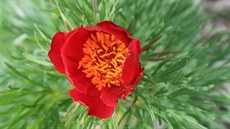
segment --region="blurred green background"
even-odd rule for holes
[[[107,129],[120,128],[161,129],[165,128],[172,129],[228,129],[230,126],[230,99],[229,95],[230,65],[229,63],[230,59],[230,5],[229,0],[124,0],[97,0],[97,10],[92,0],[0,0],[0,62],[0,128],[7,129],[62,129],[103,128]],[[127,101],[120,100],[114,116],[106,120],[100,120],[97,118],[87,116],[87,109],[79,104],[72,102],[68,95],[68,90],[72,88],[71,84],[67,80],[64,76],[55,71],[47,56],[52,36],[59,31],[68,31],[81,25],[95,25],[98,21],[111,20],[120,25],[128,29],[134,37],[140,39],[142,47],[150,45],[150,48],[142,53],[141,62],[145,69],[145,73],[142,81],[135,90],[135,92],[127,98]],[[172,57],[169,53],[174,53]]]

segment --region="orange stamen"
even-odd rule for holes
[[[128,50],[124,43],[117,39],[112,35],[102,32],[96,32],[96,34],[91,34],[91,35],[86,41],[82,49],[84,54],[83,58],[80,60],[78,68],[79,69],[83,67],[84,69],[82,70],[86,75],[87,78],[91,78],[91,82],[100,90],[104,87],[119,86],[121,86],[121,80],[120,76],[122,69],[122,67],[126,57],[128,56]]]

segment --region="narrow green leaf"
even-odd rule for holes
[[[40,123],[44,120],[45,120],[46,117],[44,116],[41,117],[31,123],[27,128],[28,129],[33,129],[38,128]]]
[[[51,36],[45,32],[43,31],[35,24],[35,27],[44,40],[46,40],[49,44],[51,41]]]
[[[25,54],[23,54],[25,57],[27,59],[38,64],[50,67],[53,66],[50,62],[40,59],[36,56]]]
[[[56,4],[60,14],[63,20],[64,24],[66,27],[66,29],[70,31],[71,29],[72,31],[74,27],[72,26],[70,22],[63,13],[59,5],[57,0],[56,0]]]
[[[136,23],[135,22],[135,17],[133,16],[130,21],[127,28],[130,33],[133,34],[135,31],[136,24],[135,26]]]
[[[159,75],[159,78],[163,78],[176,71],[181,69],[182,68],[187,64],[190,59],[191,58],[185,58],[177,62],[168,68],[167,69],[167,70],[163,72],[163,73]]]
[[[44,48],[44,46],[39,42],[36,32],[34,32],[34,34],[35,40],[38,45],[43,52],[48,53],[48,49]]]

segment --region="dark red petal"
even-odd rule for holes
[[[122,84],[125,86],[130,85],[130,84],[133,80],[134,79],[137,77],[140,67],[139,62],[139,54],[141,53],[141,49],[139,40],[135,40],[137,39],[133,40],[129,45],[128,48],[129,54],[124,63],[122,70],[121,78],[122,80]]]
[[[91,85],[91,79],[87,78],[85,75],[86,74],[82,72],[82,69],[78,69],[77,66],[78,68],[78,62],[70,59],[68,58],[63,58],[63,61],[66,62],[68,68],[66,68],[67,70],[66,74],[69,73],[67,76],[67,77],[75,88],[77,88],[75,89],[79,91],[77,92],[85,93],[86,95],[89,86]]]
[[[112,26],[116,27],[122,31],[123,31],[129,35],[131,34],[126,30],[126,29],[122,27],[117,25],[111,21],[104,21],[99,23],[98,22],[97,26],[102,26],[100,27],[107,26]]]
[[[61,49],[68,37],[71,36],[72,33],[75,32],[76,28],[75,30],[73,30],[69,32],[58,32],[53,36],[51,44],[51,48],[48,54],[49,57],[51,61],[54,65],[57,71],[59,71],[61,73],[65,73],[65,70],[61,55]]]
[[[129,48],[129,53],[134,55],[139,56],[139,55],[142,51],[140,44],[140,41],[136,39],[132,40],[132,41],[129,45],[128,50]]]
[[[83,45],[87,39],[90,35],[90,31],[87,30],[82,27],[79,28],[73,33],[71,35],[66,41],[66,43],[64,45],[61,50],[62,56],[65,56],[63,57],[68,58],[74,61],[79,61],[83,56],[83,50],[82,52]]]
[[[61,48],[65,42],[66,38],[66,33],[62,32],[57,32],[52,39],[51,46],[51,48],[48,54],[49,57],[51,61],[54,65],[57,71],[59,71],[61,73],[65,73],[65,70],[61,56]]]
[[[144,68],[140,69],[139,73],[136,79],[135,78],[134,86],[138,85],[138,84],[140,81],[142,77],[144,70]]]
[[[127,96],[132,93],[134,89],[138,84],[140,81],[141,80],[144,69],[143,67],[141,70],[140,68],[138,74],[134,80],[130,85],[123,87],[119,87],[115,86],[111,87],[110,88],[106,87],[102,89],[100,98],[103,102],[105,104],[112,107],[116,107],[117,106],[117,102],[119,98],[127,99],[126,98]]]
[[[110,89],[110,93],[116,94],[117,97],[122,98],[125,100],[128,95],[132,93],[134,89],[138,84],[140,81],[141,80],[144,69],[143,67],[142,69],[140,69],[138,74],[137,76],[133,81],[132,83],[125,87],[111,87]]]
[[[144,68],[143,68],[141,69],[140,69],[137,76],[131,84],[126,88],[122,90],[122,94],[123,93],[121,97],[125,100],[128,95],[132,93],[135,87],[137,86],[141,79],[144,71]]]
[[[88,100],[88,99],[87,95],[83,94],[79,92],[75,89],[73,89],[69,91],[69,94],[71,98],[75,101],[76,101],[85,106],[89,105]]]
[[[104,118],[108,118],[112,116],[114,112],[115,107],[110,107],[106,105],[99,99],[95,100],[95,99],[91,101],[95,101],[94,102],[93,104],[92,102],[89,108],[88,114],[94,116],[96,116],[102,119]]]
[[[126,86],[130,85],[131,82],[135,79],[138,74],[140,66],[139,65],[139,60],[137,56],[133,55],[129,55],[126,59],[123,66],[121,76],[122,81],[122,85]]]
[[[88,114],[94,116],[96,116],[100,118],[108,118],[112,116],[114,111],[114,107],[110,107],[104,104],[100,99],[98,93],[97,95],[87,94],[83,94],[74,89],[73,89],[69,91],[69,94],[73,100],[78,102],[88,107]],[[92,91],[89,92],[97,92],[98,90],[96,89],[97,91],[94,90]]]
[[[66,70],[66,74],[68,78],[71,82],[76,88],[79,92],[86,93],[89,85],[90,85],[91,82],[90,81],[85,75],[82,71],[82,69],[78,69],[79,62],[83,56],[83,50],[82,52],[83,45],[87,39],[90,35],[90,31],[87,30],[82,27],[79,27],[81,28],[75,30],[75,32],[71,34],[71,35],[67,40],[64,46],[62,47],[61,52],[64,65]]]
[[[126,29],[122,27],[117,25],[110,21],[104,21],[102,22],[97,24],[97,26],[100,26],[103,30],[107,31],[111,34],[115,36],[115,37],[121,41],[126,44],[127,47],[128,45],[134,38],[132,38],[130,34]]]
[[[110,88],[106,87],[102,89],[100,98],[103,102],[105,104],[111,107],[116,107],[117,105],[117,103],[119,96],[114,92],[112,87]]]

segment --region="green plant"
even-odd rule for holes
[[[148,129],[161,127],[171,129],[225,129],[223,123],[229,123],[230,119],[229,114],[230,97],[225,85],[230,81],[230,68],[229,61],[230,46],[228,43],[230,40],[230,32],[220,33],[210,36],[208,31],[201,35],[200,32],[209,19],[203,13],[199,11],[197,6],[192,3],[192,0],[128,0],[124,1],[112,0],[87,0],[33,1],[16,1],[1,1],[2,8],[0,30],[1,36],[0,57],[1,61],[0,68],[0,127],[8,129],[18,129],[23,128],[36,129],[57,129],[94,128],[97,126],[107,129],[115,128],[141,128]],[[111,20],[120,25],[128,29],[132,35],[140,40],[143,51],[141,58],[141,64],[145,67],[145,71],[142,81],[136,88],[133,94],[128,97],[126,101],[120,100],[115,113],[112,118],[101,120],[97,118],[88,116],[85,107],[73,102],[68,95],[68,90],[72,87],[65,77],[54,70],[53,66],[50,62],[47,55],[50,45],[51,37],[58,31],[67,31],[82,25],[93,25],[102,20]]]

